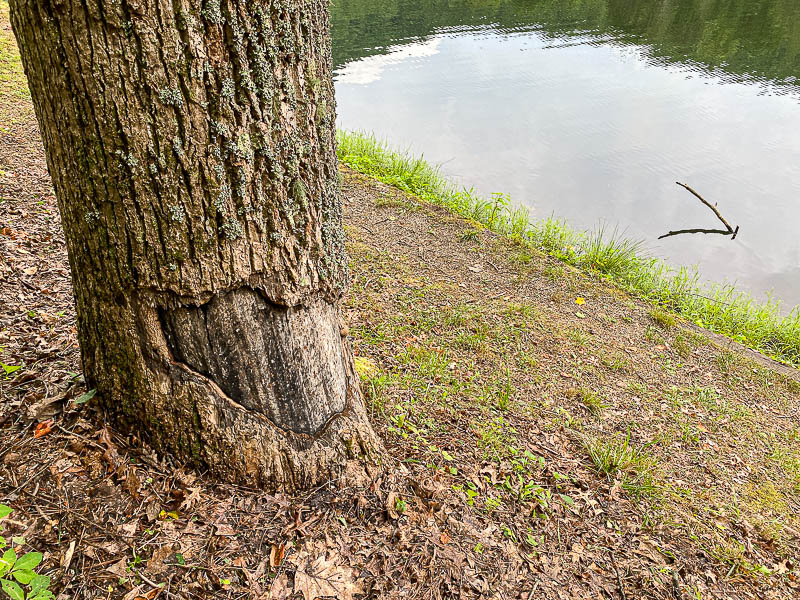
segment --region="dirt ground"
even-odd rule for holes
[[[342,189],[354,281],[345,310],[372,419],[388,450],[385,474],[368,489],[340,489],[335,482],[297,498],[216,484],[109,428],[82,381],[66,250],[37,128],[25,93],[3,93],[0,129],[0,449],[0,501],[15,511],[0,523],[0,535],[45,555],[41,568],[59,598],[363,598],[786,598],[800,596],[800,386],[795,379],[704,336],[674,317],[634,299],[610,285],[343,168]],[[3,71],[14,60],[0,47]]]

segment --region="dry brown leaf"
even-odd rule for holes
[[[110,573],[119,577],[123,578],[127,576],[127,560],[124,558],[106,568],[106,571]]]
[[[272,600],[286,600],[291,597],[292,593],[289,588],[287,574],[282,573],[274,579],[267,597]]]
[[[168,558],[172,557],[174,553],[169,545],[165,545],[155,550],[147,563],[146,571],[154,575],[159,575],[167,571],[170,566],[164,563]]]
[[[301,592],[306,600],[312,600],[323,597],[331,597],[344,600],[351,600],[355,594],[364,592],[362,584],[356,581],[353,569],[346,565],[336,564],[336,554],[327,559],[324,551],[311,561],[309,556],[299,564],[295,573],[294,592]]]
[[[184,498],[184,506],[187,510],[199,501],[201,496],[201,491],[202,491],[200,487],[188,487],[189,494]]]
[[[272,544],[270,555],[270,566],[274,568],[278,567],[283,561],[285,554],[286,548],[285,544],[275,545],[277,544]]]
[[[135,598],[139,597],[139,593],[145,588],[145,583],[137,586],[128,592],[121,600],[135,600]]]
[[[665,564],[666,560],[656,544],[648,539],[642,539],[637,548],[633,550],[634,554],[650,559],[653,562],[657,564]]]
[[[35,427],[34,434],[34,438],[39,438],[44,436],[51,432],[54,423],[53,419],[48,419],[48,420],[41,422]]]
[[[394,520],[398,520],[400,516],[395,509],[396,503],[398,496],[396,492],[392,491],[388,494],[386,501],[385,506],[387,513],[390,518]]]
[[[216,523],[215,526],[215,535],[220,536],[231,537],[236,535],[236,531],[229,525],[224,523]]]

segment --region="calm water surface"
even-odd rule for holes
[[[339,126],[367,130],[442,165],[445,174],[486,194],[501,190],[532,209],[536,218],[556,214],[579,228],[618,227],[628,236],[645,239],[650,252],[675,264],[697,264],[704,278],[733,282],[759,296],[772,290],[787,308],[800,303],[800,78],[800,0],[335,0],[332,9]],[[684,180],[719,207],[728,220],[742,229],[736,240],[714,235],[680,236],[658,241],[656,237],[672,229],[720,226],[710,211],[675,184]]]

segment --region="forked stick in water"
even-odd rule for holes
[[[676,182],[676,184],[682,187],[691,193],[713,212],[726,228],[725,230],[717,229],[688,229],[672,231],[659,237],[658,239],[663,239],[667,237],[683,234],[689,234],[702,233],[707,234],[712,233],[724,235],[730,235],[732,240],[736,238],[739,230],[738,226],[734,229],[721,214],[715,205],[711,204],[707,201],[697,192],[687,184]]]

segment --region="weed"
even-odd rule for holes
[[[623,238],[615,228],[609,236],[603,226],[593,233],[586,236],[579,255],[578,263],[582,266],[587,267],[611,276],[620,276],[637,269],[643,259],[641,258],[643,243],[639,241],[634,241]]]
[[[25,545],[25,540],[21,538],[13,538],[10,546],[4,537],[0,536],[0,550],[5,549],[0,560],[0,584],[4,592],[13,600],[51,600],[56,596],[49,589],[51,577],[38,574],[34,571],[43,560],[43,555],[38,552],[19,553],[20,548]],[[0,503],[0,522],[14,511],[9,507]],[[27,594],[22,586],[29,588]]]
[[[565,274],[565,268],[561,265],[554,265],[548,264],[543,268],[542,273],[545,277],[554,282],[561,280]]]
[[[680,421],[678,424],[681,435],[681,441],[685,444],[692,446],[698,445],[700,441],[701,435],[699,428],[697,425],[689,421]]]
[[[381,195],[375,202],[376,207],[381,208],[392,208],[415,209],[414,205],[407,200],[397,196]]]
[[[510,369],[506,368],[506,376],[504,381],[502,381],[494,393],[494,404],[497,409],[503,411],[507,411],[515,391],[515,389],[511,381]]]
[[[740,419],[752,416],[750,409],[745,406],[734,403],[732,403],[721,395],[717,390],[710,388],[696,387],[689,390],[694,399],[713,415],[720,417],[728,417],[734,419]]]
[[[574,343],[579,346],[586,346],[589,342],[591,340],[591,336],[579,329],[570,328],[566,330],[565,334],[568,339]]]
[[[674,328],[676,324],[676,320],[674,316],[668,312],[657,308],[650,311],[650,318],[660,327],[666,330]]]
[[[692,348],[687,338],[681,334],[680,334],[675,337],[672,345],[673,349],[683,358],[688,358],[692,352]]]
[[[627,357],[622,354],[617,354],[610,356],[603,356],[601,360],[604,365],[612,371],[625,372],[629,371],[631,366]]]
[[[648,325],[645,331],[645,338],[652,343],[657,344],[662,344],[666,341],[660,330],[653,326]]]
[[[407,502],[398,496],[395,500],[394,511],[400,515],[404,514],[407,508]]]
[[[479,436],[478,443],[479,448],[483,450],[485,458],[496,460],[500,460],[511,455],[515,451],[513,443],[516,431],[513,427],[509,427],[502,416],[497,416],[491,421],[478,425],[476,432]]]
[[[627,387],[629,392],[636,396],[640,398],[645,398],[648,394],[648,387],[646,383],[637,381],[630,381]]]
[[[662,488],[654,482],[653,473],[656,466],[655,458],[647,451],[646,447],[634,447],[630,442],[630,432],[624,437],[616,436],[610,439],[596,438],[585,440],[584,445],[592,461],[599,472],[609,476],[616,475],[621,477],[621,487],[635,498],[647,497],[654,498],[660,495]]]
[[[652,466],[652,459],[645,449],[631,446],[629,432],[624,438],[616,436],[610,439],[596,438],[584,441],[584,445],[595,467],[603,474],[612,475],[622,471],[639,471],[644,470]]]
[[[558,406],[555,411],[557,415],[557,423],[560,423],[564,428],[569,429],[574,429],[579,427],[580,425],[579,421],[566,409],[564,407]]]
[[[539,310],[534,306],[530,304],[520,303],[509,303],[504,310],[504,316],[513,317],[519,316],[529,320],[536,321],[541,320],[542,316]]]
[[[480,234],[480,230],[476,228],[472,228],[464,231],[458,238],[462,241],[474,241],[478,240]]]
[[[22,365],[8,365],[0,362],[0,367],[2,368],[4,377],[6,379],[10,379],[11,375],[22,368]]]
[[[719,369],[724,374],[728,374],[733,366],[735,366],[738,361],[738,357],[731,351],[725,350],[714,357],[714,361]]]
[[[568,397],[579,399],[593,415],[598,416],[602,414],[602,412],[607,406],[603,399],[598,393],[586,388],[572,388],[566,392]]]
[[[484,507],[487,513],[491,513],[490,514],[498,509],[502,506],[502,502],[499,498],[491,497],[487,497],[484,502]]]

